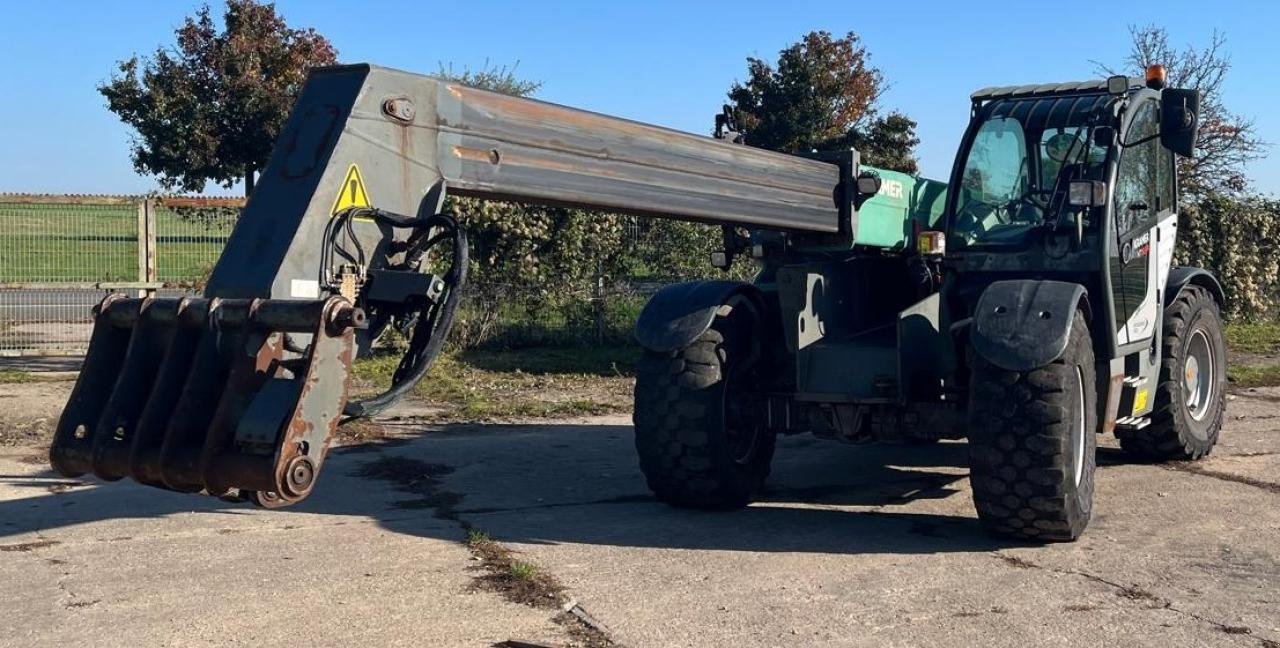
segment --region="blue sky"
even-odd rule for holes
[[[1127,25],[1153,22],[1167,27],[1175,43],[1203,43],[1215,28],[1225,32],[1234,62],[1225,97],[1234,111],[1255,118],[1260,136],[1280,144],[1280,119],[1274,116],[1280,96],[1273,68],[1280,55],[1274,28],[1280,21],[1280,2],[1130,2],[1016,3],[706,2],[456,2],[280,0],[277,7],[294,26],[313,26],[333,40],[343,62],[365,61],[427,73],[450,61],[456,68],[518,63],[520,76],[543,82],[542,99],[704,134],[732,81],[742,78],[747,55],[775,59],[777,51],[812,29],[859,33],[892,86],[883,101],[887,108],[901,110],[918,121],[923,175],[945,178],[967,116],[967,94],[985,85],[1071,80],[1094,77],[1090,60],[1118,61],[1127,50]],[[109,77],[116,61],[172,41],[172,31],[198,3],[185,0],[114,2],[71,0],[50,4],[6,0],[0,35],[0,140],[8,151],[0,157],[0,192],[138,193],[157,187],[153,179],[136,175],[128,159],[129,132],[105,107],[93,87]],[[1274,154],[1249,169],[1257,189],[1280,194],[1280,155]],[[207,193],[231,193],[210,184]]]

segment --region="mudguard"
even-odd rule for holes
[[[992,283],[982,294],[975,310],[970,338],[974,351],[993,364],[1010,371],[1027,371],[1049,364],[1066,350],[1076,309],[1084,307],[1086,318],[1090,315],[1087,297],[1083,286],[1073,283],[1042,280],[1009,280]]]
[[[644,348],[656,352],[670,352],[686,347],[710,327],[718,311],[735,293],[753,293],[758,297],[758,289],[744,282],[721,280],[709,280],[682,283],[666,286],[652,296],[638,317],[635,327],[635,337]]]
[[[1168,306],[1175,300],[1182,289],[1191,284],[1201,285],[1210,291],[1220,306],[1225,303],[1225,293],[1219,281],[1209,272],[1201,268],[1184,266],[1182,267],[1172,267],[1169,272],[1164,293],[1164,306]]]

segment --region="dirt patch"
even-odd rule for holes
[[[475,578],[477,588],[500,593],[511,601],[540,608],[551,609],[557,608],[569,601],[562,587],[552,576],[531,563],[520,560],[512,550],[494,541],[486,533],[472,528],[468,532],[466,544],[471,553],[480,563],[478,567],[483,573]]]
[[[388,434],[387,429],[379,423],[366,419],[357,419],[342,424],[337,428],[333,440],[333,446],[343,447],[376,443],[385,439]]]
[[[1122,586],[1115,592],[1117,596],[1131,600],[1142,602],[1153,608],[1165,608],[1171,606],[1169,601],[1143,588],[1134,585]]]
[[[1038,568],[1039,566],[1027,560],[1011,555],[996,553],[996,556],[1007,564],[1016,568],[1023,569],[1029,569]]]
[[[1087,612],[1101,609],[1101,606],[1097,604],[1069,604],[1064,606],[1063,610],[1070,612]]]
[[[435,517],[459,522],[467,532],[466,545],[477,562],[474,586],[479,590],[497,592],[510,601],[542,609],[559,609],[553,620],[563,627],[570,640],[568,645],[595,648],[614,646],[602,626],[566,595],[563,588],[553,576],[531,562],[520,560],[515,553],[459,518],[456,507],[464,499],[461,495],[443,488],[441,478],[454,472],[452,467],[401,456],[388,455],[362,464],[355,476],[387,482],[397,491],[414,495],[414,498],[391,503],[396,508],[433,510]],[[518,641],[507,645],[522,645]]]
[[[498,593],[510,601],[543,609],[560,609],[553,620],[564,628],[571,640],[570,646],[581,646],[587,648],[603,648],[617,645],[610,640],[606,629],[566,594],[564,588],[553,576],[532,563],[521,560],[515,552],[491,539],[485,532],[469,527],[466,544],[474,557],[480,564],[475,568],[481,573],[474,578],[475,588]]]
[[[59,417],[74,384],[69,381],[42,381],[35,380],[26,382],[10,382],[0,383],[0,446],[48,446]]]
[[[1001,606],[992,606],[986,610],[962,610],[952,614],[952,617],[959,618],[976,618],[988,614],[1005,614],[1010,613],[1008,609]]]
[[[1199,475],[1250,486],[1272,493],[1280,494],[1280,483],[1266,481],[1242,475],[1205,468],[1201,464],[1190,462],[1176,462],[1163,465],[1164,468]]]
[[[42,540],[14,544],[0,545],[0,552],[28,552],[61,544],[55,540],[42,539]]]

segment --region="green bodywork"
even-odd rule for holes
[[[936,386],[945,364],[946,351],[940,348],[939,300],[935,294],[919,302],[906,270],[905,259],[912,255],[913,231],[942,229],[948,184],[899,172],[861,165],[857,173],[872,172],[881,178],[880,190],[857,205],[851,223],[852,237],[816,249],[826,252],[852,250],[852,255],[816,257],[802,263],[784,264],[773,276],[786,323],[786,342],[796,361],[796,400],[816,402],[901,402],[909,395],[901,376],[925,376]]]
[[[861,171],[872,171],[880,176],[882,184],[879,192],[867,200],[859,207],[854,228],[854,245],[893,249],[901,249],[909,244],[914,223],[918,223],[921,230],[941,228],[947,188],[945,183],[898,172],[862,166]]]

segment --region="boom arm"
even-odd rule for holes
[[[326,68],[312,73],[278,141],[271,158],[211,278],[207,295],[242,297],[318,297],[310,290],[319,271],[319,242],[355,164],[371,206],[408,215],[428,215],[438,208],[441,186],[455,194],[589,208],[690,220],[815,233],[835,233],[841,230],[840,169],[833,164],[776,153],[543,102],[492,93],[430,77],[361,64]]]

